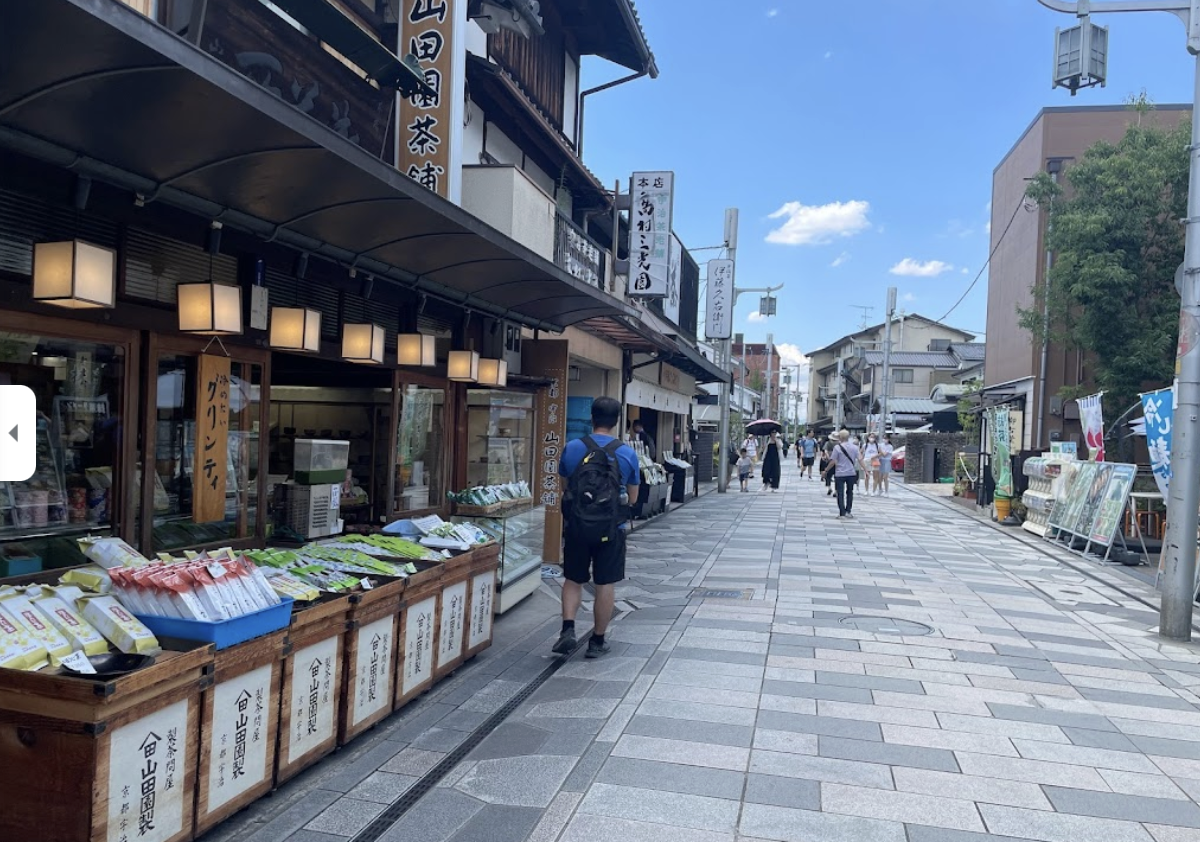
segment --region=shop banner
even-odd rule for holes
[[[708,261],[707,266],[706,320],[705,337],[708,341],[731,338],[734,297],[734,261],[727,259],[716,259]]]
[[[1104,393],[1100,392],[1093,395],[1078,399],[1077,403],[1079,407],[1082,424],[1084,428],[1085,439],[1088,449],[1088,461],[1104,462],[1105,458],[1103,427],[1103,419],[1101,399]]]
[[[1011,430],[1009,409],[1005,407],[996,407],[992,412],[991,436],[992,440],[992,472],[997,496],[1011,498],[1014,494],[1013,478],[1011,468]]]
[[[231,363],[229,358],[202,354],[197,363],[197,384],[195,461],[193,475],[193,521],[198,524],[224,521],[226,517],[226,502],[228,463],[228,441],[230,406]]]
[[[444,197],[454,199],[452,184],[454,180],[452,146],[454,138],[454,104],[462,95],[455,62],[460,9],[466,6],[465,0],[404,0],[401,4],[400,37],[401,49],[417,59],[431,92],[415,94],[400,100],[398,168],[424,187]]]
[[[1168,498],[1171,469],[1172,431],[1175,395],[1173,387],[1140,395],[1143,407],[1147,443],[1151,467],[1157,486],[1164,499]]]
[[[646,298],[664,298],[668,296],[673,198],[673,172],[668,171],[634,172],[631,181],[631,193],[628,295]]]
[[[545,508],[543,560],[552,563],[560,563],[562,536],[561,485],[558,470],[559,461],[567,435],[567,414],[566,391],[569,357],[567,340],[535,340],[524,343],[522,354],[523,374],[547,380],[548,384],[539,389],[534,403],[537,420],[533,470],[534,495]]]

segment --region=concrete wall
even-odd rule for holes
[[[518,166],[465,166],[463,170],[463,208],[498,230],[526,246],[551,262],[554,257],[554,230],[556,207],[553,199],[538,187]]]
[[[909,433],[904,440],[905,451],[904,482],[923,483],[924,453],[926,445],[932,445],[941,452],[939,469],[942,476],[953,476],[955,455],[958,451],[966,449],[967,445],[966,437],[960,432],[954,433]]]

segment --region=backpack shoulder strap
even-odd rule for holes
[[[618,451],[623,444],[619,439],[615,439],[603,448],[604,452],[611,456],[615,459]]]

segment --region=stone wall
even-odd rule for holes
[[[966,437],[962,432],[944,433],[914,433],[907,434],[904,443],[906,447],[904,477],[906,482],[919,483],[923,481],[925,451],[927,445],[932,445],[941,452],[939,469],[941,476],[953,476],[955,454],[967,447]]]

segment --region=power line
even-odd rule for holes
[[[1026,197],[1022,196],[1021,200],[1018,204],[995,246],[992,250],[979,272],[963,294],[949,310],[936,321],[944,322],[965,299],[980,279],[990,264],[991,260],[998,250],[1020,211],[1025,205]],[[1033,209],[1025,208],[1032,213]]]

